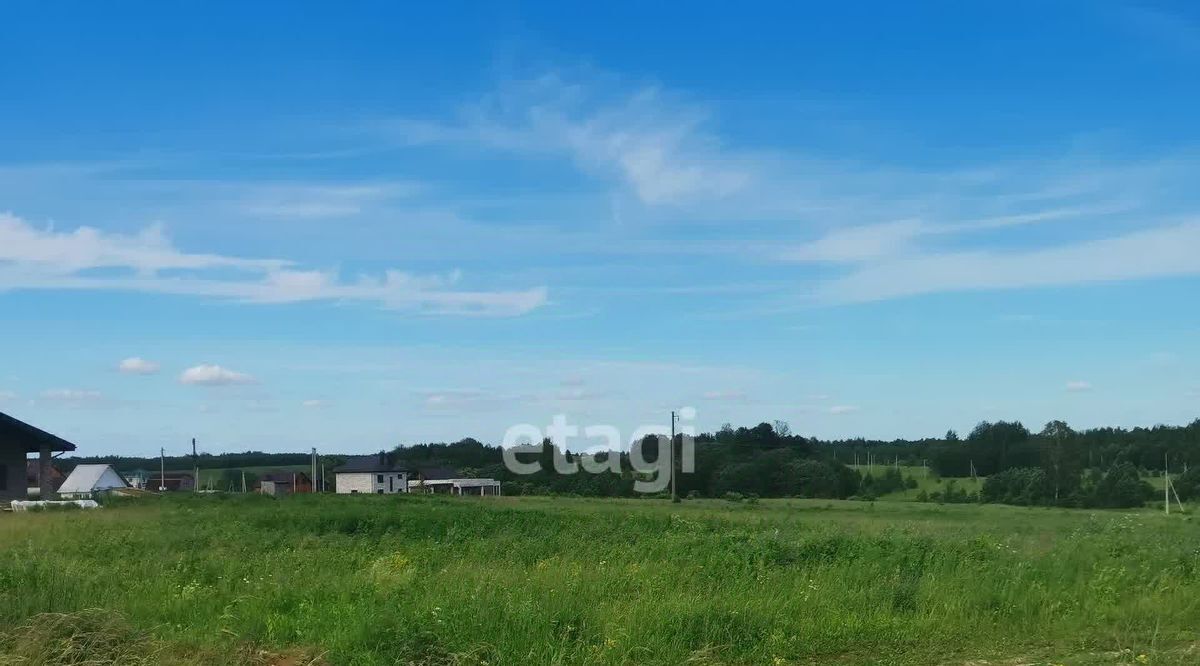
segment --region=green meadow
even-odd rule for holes
[[[589,499],[307,495],[284,498],[220,495],[115,501],[98,511],[57,511],[0,516],[0,664],[896,664],[1076,664],[1109,663],[1195,664],[1200,660],[1200,528],[1189,515],[923,503],[786,500],[752,502]]]

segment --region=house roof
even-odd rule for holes
[[[334,473],[396,472],[411,471],[405,463],[389,463],[385,456],[378,454],[368,456],[359,456],[348,458],[345,464],[334,469]]]
[[[24,447],[26,453],[37,453],[43,444],[48,444],[51,451],[59,452],[76,451],[76,446],[74,444],[1,412],[0,413],[0,441],[7,440],[15,442]]]
[[[58,492],[66,494],[73,493],[84,493],[118,487],[128,487],[128,483],[109,464],[81,464],[76,467],[63,483]]]

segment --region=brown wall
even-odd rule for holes
[[[26,454],[24,446],[19,446],[6,442],[0,441],[0,464],[3,468],[4,479],[0,484],[0,502],[7,502],[13,500],[26,500],[27,491],[25,469]]]

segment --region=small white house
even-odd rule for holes
[[[115,489],[128,488],[129,484],[125,480],[111,465],[103,464],[83,464],[75,467],[73,471],[69,474],[59,489],[59,495],[66,499],[87,499],[92,497],[96,494]]]
[[[351,458],[342,466],[335,469],[336,494],[387,494],[406,493],[409,489],[409,471],[400,466],[389,463],[385,454],[381,452],[376,456],[366,456]]]

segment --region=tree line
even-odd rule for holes
[[[1035,505],[1086,506],[1135,506],[1149,499],[1150,489],[1141,476],[1169,468],[1173,474],[1184,473],[1174,483],[1182,499],[1200,498],[1200,418],[1186,426],[1158,426],[1151,428],[1100,428],[1077,431],[1062,421],[1051,421],[1034,433],[1018,422],[982,422],[963,438],[951,429],[944,437],[915,440],[821,440],[797,435],[781,421],[736,428],[730,425],[695,437],[695,470],[677,478],[680,497],[764,497],[869,498],[916,486],[916,479],[901,473],[901,466],[922,467],[937,477],[986,477],[978,494],[953,485],[923,497],[939,501],[972,501]],[[635,444],[635,453],[615,451],[617,473],[561,474],[555,470],[554,458],[576,464],[585,454],[558,450],[548,440],[532,456],[542,463],[536,474],[516,475],[504,465],[502,449],[469,437],[453,443],[430,443],[396,446],[388,456],[397,464],[452,467],[465,476],[491,477],[504,481],[506,494],[554,494],[596,496],[635,496],[634,482],[654,475],[654,469],[639,468],[635,460],[656,461],[667,438],[650,436]],[[197,461],[202,469],[303,465],[310,461],[307,453],[285,454],[247,452],[216,455],[202,454]],[[63,459],[63,463],[106,462],[123,471],[159,468],[159,458],[96,457]],[[191,456],[167,457],[167,469],[189,469],[194,465]],[[876,474],[861,472],[850,464],[870,461],[887,464]],[[331,466],[341,461],[339,457],[325,458]],[[598,460],[610,454],[595,454]]]

